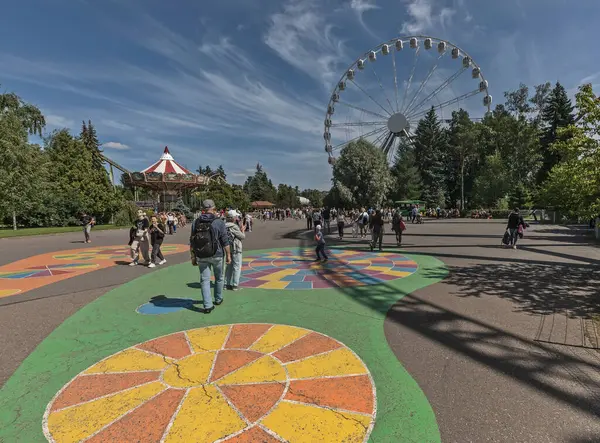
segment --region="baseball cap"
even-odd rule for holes
[[[204,209],[210,209],[215,208],[215,204],[213,200],[209,199],[205,200],[202,203]]]
[[[235,210],[231,210],[227,212],[228,217],[233,218],[238,217],[240,214]]]
[[[321,225],[317,225],[316,228],[317,230],[321,230]]]

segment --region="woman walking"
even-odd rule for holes
[[[162,265],[167,262],[161,251],[161,246],[163,242],[165,235],[165,228],[163,224],[158,222],[157,216],[151,216],[151,224],[149,230],[150,237],[152,248],[151,257],[151,261],[148,266],[150,268],[154,268],[157,264]],[[158,258],[160,261],[156,262]]]
[[[226,265],[225,276],[226,289],[237,291],[239,290],[239,281],[241,273],[243,247],[242,242],[245,238],[246,225],[241,223],[240,216],[236,210],[231,210],[227,213],[225,226],[226,226],[231,249],[231,262]]]

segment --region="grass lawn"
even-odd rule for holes
[[[17,237],[40,235],[55,234],[73,232],[81,232],[83,227],[75,226],[70,226],[68,227],[26,228],[19,229],[15,231],[11,229],[0,229],[0,238]],[[124,229],[120,226],[108,225],[97,225],[92,230],[92,232],[101,230]]]

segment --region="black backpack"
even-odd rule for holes
[[[218,249],[217,239],[214,234],[212,227],[213,221],[206,221],[198,219],[195,223],[195,228],[190,240],[190,244],[196,258],[209,258],[214,256]]]

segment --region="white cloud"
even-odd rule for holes
[[[379,8],[375,3],[373,0],[351,0],[350,5],[351,9],[355,10],[361,14],[370,10]]]
[[[363,16],[366,12],[377,9],[381,9],[376,5],[374,0],[351,0],[350,5],[351,9],[356,12],[357,18],[360,24],[370,35],[378,40],[382,39],[374,33],[367,25],[364,20]]]
[[[130,146],[127,145],[119,142],[106,142],[108,143],[103,143],[102,146],[104,148],[116,150],[129,150]]]
[[[45,117],[46,123],[49,127],[54,128],[69,128],[74,125],[74,121],[64,117],[58,115],[50,114],[46,114]]]
[[[325,11],[317,9],[315,1],[302,2],[293,0],[287,2],[282,11],[271,15],[269,19],[270,25],[264,37],[264,42],[281,58],[291,65],[320,82],[327,88],[331,88],[332,84],[340,74],[340,64],[347,60],[343,41],[334,35],[334,26],[327,22]]]
[[[402,24],[401,29],[401,33],[411,35],[420,34],[426,31],[431,30],[438,26],[445,30],[451,23],[452,18],[456,13],[456,8],[442,7],[438,9],[435,0],[409,0],[406,8],[409,19]]]
[[[401,28],[401,33],[414,34],[418,34],[431,27],[433,23],[432,14],[432,5],[430,0],[414,0],[407,5],[407,13],[410,17],[410,21],[404,22]]]

